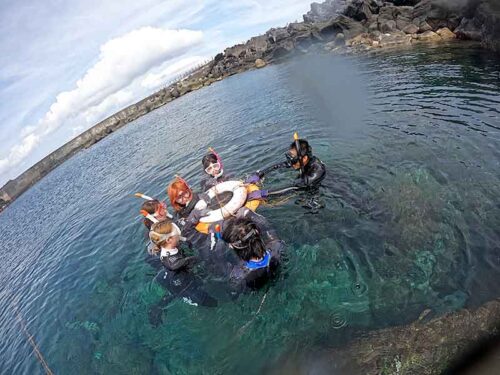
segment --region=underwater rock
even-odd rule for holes
[[[391,374],[438,374],[448,369],[472,349],[486,340],[491,339],[497,334],[500,321],[500,300],[493,300],[474,310],[462,310],[426,321],[431,311],[423,310],[419,318],[413,323],[409,325],[383,329],[366,334],[345,346],[332,349],[325,352],[303,353],[298,357],[293,355],[284,355],[273,367],[269,373],[274,374],[287,373],[304,374],[309,373],[311,368],[320,369],[318,373],[359,374],[368,375]]]

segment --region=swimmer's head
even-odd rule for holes
[[[167,215],[166,205],[164,202],[160,202],[159,200],[154,199],[150,200],[144,202],[141,207],[141,212],[144,211],[153,216],[160,221],[166,219]],[[146,217],[143,222],[146,227],[150,229],[153,222]]]
[[[228,220],[228,221],[222,235],[223,238],[242,260],[248,261],[254,258],[261,259],[265,254],[265,246],[258,229],[254,222],[247,218],[236,218]]]
[[[181,232],[177,225],[169,219],[162,220],[164,221],[153,224],[149,233],[149,237],[154,244],[160,247],[167,248],[176,248],[180,240]]]
[[[295,142],[291,143],[290,147],[286,155],[287,160],[293,168],[297,170],[301,168],[301,160],[303,166],[307,165],[312,155],[312,149],[306,139],[300,139]],[[299,145],[298,150],[296,143]]]
[[[218,157],[214,152],[211,152],[207,154],[202,158],[202,163],[205,173],[213,177],[219,177],[222,173],[223,172],[221,163]]]
[[[192,191],[185,181],[182,178],[178,177],[167,187],[167,193],[169,197],[171,204],[175,211],[180,211],[184,207],[191,201],[192,197]]]

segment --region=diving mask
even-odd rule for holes
[[[300,162],[300,159],[298,155],[292,155],[290,151],[289,151],[285,153],[286,159],[289,164],[290,165],[294,165]]]
[[[176,236],[177,235],[179,236],[181,240],[185,240],[185,238],[181,237],[181,231],[178,226],[174,223],[172,223],[172,229],[170,233],[163,234],[155,232],[156,231],[151,230],[149,233],[149,237],[152,242],[157,243],[157,244],[167,240],[172,237]]]
[[[205,167],[205,171],[207,174],[211,174],[215,171],[217,171],[219,174],[222,170],[221,164],[218,160],[216,163],[211,163],[206,169]]]

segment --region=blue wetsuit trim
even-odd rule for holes
[[[247,268],[252,269],[258,269],[266,267],[269,265],[271,257],[270,251],[268,249],[263,259],[260,261],[253,261],[251,260],[246,262],[246,264]]]

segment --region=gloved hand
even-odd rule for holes
[[[257,190],[252,192],[247,195],[247,201],[264,199],[268,196],[268,190]]]
[[[245,183],[250,184],[255,184],[259,182],[260,182],[261,179],[258,173],[255,173],[246,179]]]
[[[186,220],[186,223],[189,223],[190,225],[194,225],[198,224],[201,218],[207,215],[210,210],[206,209],[201,209],[203,210],[193,210],[190,214]]]

